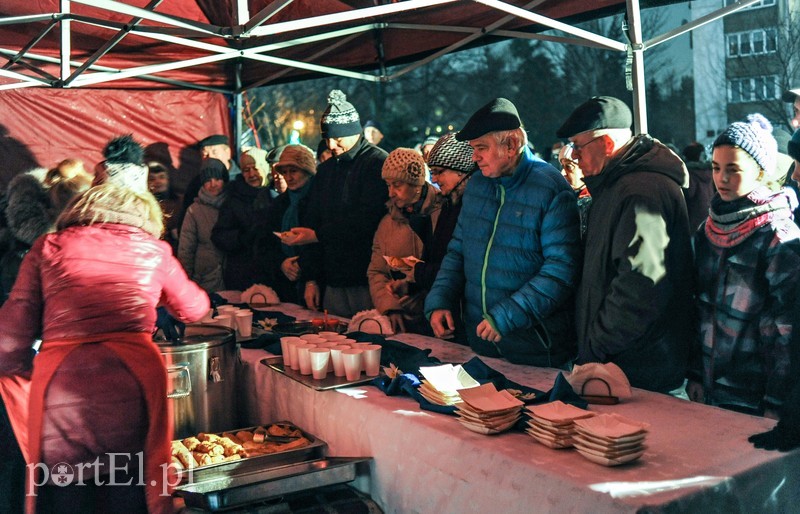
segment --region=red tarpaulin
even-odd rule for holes
[[[4,187],[15,174],[39,166],[49,168],[66,158],[82,158],[88,170],[103,159],[101,152],[108,140],[120,134],[133,133],[136,139],[161,156],[168,155],[177,171],[172,175],[174,185],[180,190],[196,172],[199,161],[199,152],[195,145],[197,141],[211,134],[228,133],[230,124],[226,97],[220,94],[197,91],[148,91],[53,89],[28,88],[19,90],[5,91],[0,94],[0,151],[4,164],[0,170],[0,181]]]

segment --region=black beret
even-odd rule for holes
[[[220,134],[216,134],[207,137],[201,140],[198,145],[201,148],[208,146],[219,145],[226,145],[230,146],[230,142],[228,137],[224,135]]]
[[[522,125],[517,109],[512,102],[504,98],[496,98],[484,106],[472,115],[462,130],[456,134],[456,139],[460,141],[467,141],[479,138],[488,133],[492,132],[519,129]]]
[[[557,131],[556,136],[560,138],[569,138],[581,132],[603,129],[629,129],[632,124],[632,113],[626,104],[617,98],[606,96],[596,96],[577,107]]]
[[[785,90],[782,94],[782,101],[789,103],[793,103],[800,95],[800,89],[791,89]]]

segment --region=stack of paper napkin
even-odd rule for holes
[[[589,418],[574,420],[576,432],[573,437],[573,445],[579,453],[590,461],[607,466],[614,466],[633,461],[641,457],[646,448],[644,442],[647,432],[648,424],[627,419],[617,414],[602,414]]]
[[[481,385],[465,371],[461,365],[444,364],[439,366],[420,367],[420,372],[424,377],[418,390],[422,396],[430,402],[437,405],[453,405],[462,401],[458,390],[473,388]]]
[[[540,443],[548,447],[557,449],[573,447],[573,438],[576,432],[575,421],[592,417],[595,413],[559,401],[555,401],[541,405],[526,407],[529,417],[527,433]]]
[[[498,391],[492,382],[477,387],[458,391],[463,401],[456,404],[456,413],[461,424],[470,430],[483,434],[495,434],[510,429],[520,418],[524,403],[505,390]]]

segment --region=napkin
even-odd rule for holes
[[[375,309],[370,310],[361,311],[351,318],[348,328],[348,332],[364,332],[372,334],[390,335],[394,334],[391,323],[387,316],[381,314]]]
[[[582,395],[614,396],[621,399],[631,397],[631,386],[624,372],[615,363],[589,363],[575,366],[570,374],[565,377],[575,392]]]
[[[248,303],[248,304],[253,303],[276,304],[281,302],[276,292],[271,288],[262,284],[254,284],[241,293],[241,302]]]

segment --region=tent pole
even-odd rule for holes
[[[234,145],[233,153],[235,162],[239,162],[240,149],[242,134],[243,112],[243,98],[241,74],[242,70],[242,61],[237,59],[235,74],[235,89],[233,95],[233,125],[232,130]]]
[[[70,74],[71,34],[71,21],[68,16],[71,8],[70,0],[60,0],[60,9],[62,16],[61,23],[60,68],[60,77],[62,84],[66,81]]]
[[[648,128],[647,124],[646,93],[644,70],[644,50],[642,34],[641,14],[640,9],[639,0],[626,0],[629,25],[628,32],[628,36],[630,43],[632,56],[633,103],[634,125],[634,134],[640,134],[647,133]]]

